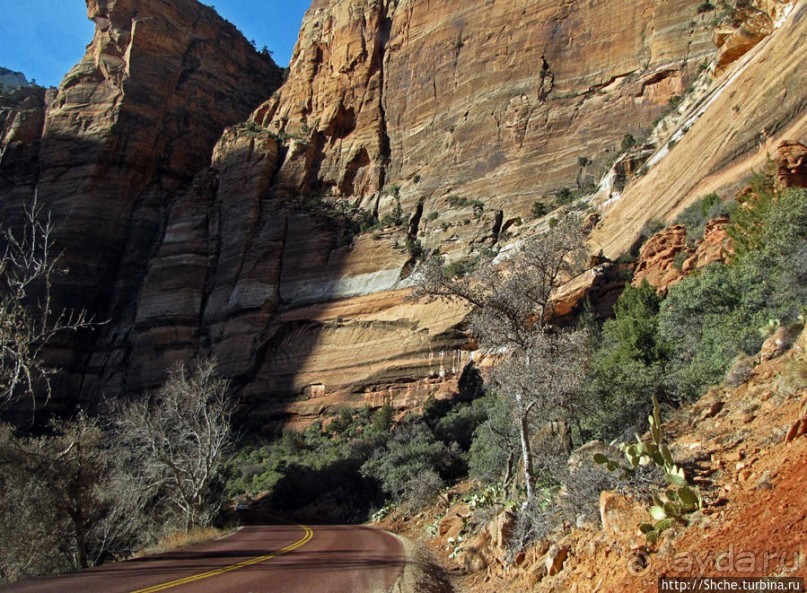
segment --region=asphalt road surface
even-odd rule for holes
[[[197,545],[183,550],[99,567],[56,577],[28,580],[0,587],[0,592],[53,593],[155,593],[165,591],[177,593],[381,593],[388,590],[400,575],[406,562],[403,547],[395,537],[383,531],[361,526],[307,525],[279,523],[273,524],[255,524],[244,527],[232,535],[218,541]]]

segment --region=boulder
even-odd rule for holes
[[[564,564],[570,553],[570,549],[566,546],[556,544],[552,544],[545,555],[544,564],[545,571],[548,576],[552,576],[558,574],[563,568]]]
[[[799,142],[784,140],[779,144],[774,162],[776,168],[778,185],[783,188],[796,187],[807,187],[807,146]]]
[[[648,511],[631,498],[616,492],[605,491],[600,494],[599,512],[603,531],[610,536],[621,540],[632,539],[638,532],[638,524],[649,521]]]

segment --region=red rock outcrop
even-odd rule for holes
[[[687,244],[686,229],[683,225],[675,225],[657,233],[651,237],[642,245],[634,274],[633,284],[637,286],[646,279],[649,284],[663,291],[672,284],[680,280],[684,275],[681,269],[682,257],[688,257],[691,251]]]
[[[717,29],[715,33],[715,44],[719,49],[717,60],[715,66],[715,71],[721,73],[725,71],[727,67],[749,51],[773,31],[773,20],[768,14],[760,10],[752,9],[739,10],[733,21]]]
[[[728,260],[733,251],[730,238],[727,231],[729,224],[729,219],[725,217],[719,217],[707,222],[702,239],[696,245],[695,252],[682,263],[681,270],[685,274],[716,262],[724,262]]]
[[[796,187],[807,187],[807,147],[804,143],[788,141],[786,140],[780,143],[774,163],[776,169],[777,185],[783,188]]]
[[[671,226],[652,236],[642,245],[634,273],[633,285],[638,286],[644,280],[664,294],[671,285],[678,282],[694,270],[704,267],[712,263],[725,261],[732,252],[731,243],[726,230],[729,223],[729,218],[721,217],[707,222],[703,236],[694,247],[688,246],[686,228],[682,225]]]

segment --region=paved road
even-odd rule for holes
[[[157,556],[113,564],[58,577],[30,580],[0,587],[0,592],[51,593],[185,593],[380,593],[390,588],[401,573],[406,560],[402,546],[394,536],[380,530],[359,526],[277,524],[247,526],[225,539]]]

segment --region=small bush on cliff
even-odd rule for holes
[[[444,266],[444,273],[448,278],[463,277],[470,273],[477,267],[480,262],[480,258],[476,257],[471,258],[465,258],[451,263]]]
[[[688,243],[693,244],[702,237],[707,222],[715,218],[723,216],[730,216],[737,204],[735,201],[723,201],[719,195],[715,193],[711,193],[689,207],[680,214],[675,221],[676,224],[681,224],[686,227],[686,231]]]
[[[705,0],[698,5],[697,9],[697,13],[700,14],[711,11],[715,10],[715,6],[707,0]]]
[[[549,207],[545,202],[537,201],[532,204],[531,210],[531,214],[533,218],[538,219],[543,217],[551,211]]]
[[[381,220],[381,226],[402,226],[404,223],[404,217],[402,207],[400,202],[400,198],[395,195],[395,206],[392,212],[383,216]]]
[[[556,201],[557,205],[566,205],[571,203],[574,199],[574,194],[571,189],[567,188],[561,188],[556,194]]]

